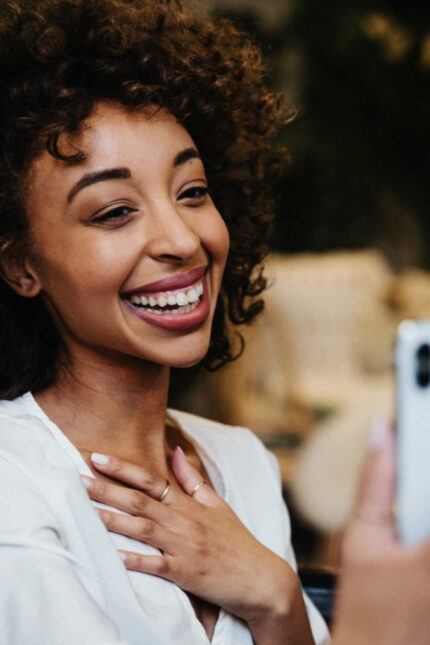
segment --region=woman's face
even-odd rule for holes
[[[212,321],[228,251],[229,240],[225,224],[208,194],[204,168],[191,137],[173,117],[163,111],[151,117],[148,112],[131,112],[114,103],[99,103],[77,137],[60,142],[60,148],[68,153],[76,150],[76,146],[87,155],[83,162],[73,164],[55,159],[46,152],[35,161],[29,174],[28,211],[34,254],[30,264],[41,293],[73,357],[87,352],[120,357],[135,357],[170,366],[187,366],[202,360],[208,348]]]

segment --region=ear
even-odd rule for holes
[[[10,244],[4,244],[0,250],[0,270],[1,276],[8,286],[20,296],[30,298],[37,296],[40,292],[42,287],[36,270],[33,263],[21,248],[21,252]]]

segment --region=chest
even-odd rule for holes
[[[187,593],[192,610],[203,627],[209,641],[212,641],[220,611],[218,607],[192,594]],[[111,478],[103,474],[99,471],[95,471],[91,463],[90,454],[88,451],[81,450],[81,455],[94,475],[100,480],[110,484],[123,485],[120,481]],[[188,456],[189,461],[200,470],[202,476],[206,481],[210,481],[209,475],[201,462],[195,454]],[[127,550],[133,550],[143,553],[152,548],[133,540],[133,545],[128,544]],[[134,573],[132,578],[135,588],[139,588],[139,595],[143,598],[144,593],[141,588],[143,580],[142,574]],[[118,536],[112,535],[112,540],[123,542],[124,538],[130,541],[126,536]],[[120,546],[117,548],[125,548]],[[111,510],[117,510],[112,508]]]

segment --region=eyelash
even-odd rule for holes
[[[98,223],[109,222],[118,222],[128,217],[130,213],[134,211],[131,207],[125,206],[118,206],[95,218],[91,221]],[[197,186],[189,188],[179,195],[178,199],[180,200],[189,199],[200,204],[209,193],[209,188],[205,186]]]
[[[186,199],[190,199],[196,201],[200,203],[210,192],[208,186],[195,186],[190,188],[189,188],[179,195],[178,199],[181,200]],[[197,192],[201,194],[198,195],[194,194]]]
[[[128,206],[118,206],[97,217],[93,218],[92,222],[101,223],[111,221],[120,221],[128,216],[134,209]],[[117,216],[117,212],[119,215]]]

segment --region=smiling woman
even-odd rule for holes
[[[271,216],[269,181],[279,169],[284,152],[273,152],[271,136],[286,120],[277,97],[265,90],[260,53],[229,23],[216,24],[181,9],[179,3],[158,0],[47,0],[34,13],[12,6],[0,29],[0,391],[0,567],[0,623],[8,645],[98,643],[204,645],[322,644],[328,634],[322,619],[302,592],[295,570],[288,515],[282,499],[276,465],[257,439],[246,431],[166,409],[170,369],[200,364],[214,369],[238,354],[230,338],[233,326],[251,321],[263,307],[259,296],[266,284],[261,268]]]
[[[149,2],[113,2],[107,13],[103,2],[93,2],[81,7],[73,2],[47,2],[42,16],[15,10],[17,16],[3,23],[0,45],[0,63],[3,82],[0,145],[2,176],[0,238],[4,250],[12,257],[28,231],[23,200],[23,181],[34,158],[45,148],[58,160],[78,161],[84,154],[83,150],[67,147],[61,134],[79,132],[81,125],[91,113],[98,98],[118,102],[132,110],[154,106],[162,107],[175,116],[190,134],[203,158],[213,198],[229,228],[232,243],[217,309],[209,351],[203,362],[212,368],[229,360],[241,350],[232,346],[231,334],[227,334],[227,319],[234,324],[248,322],[263,308],[258,296],[266,283],[260,272],[255,270],[267,251],[264,242],[271,221],[270,180],[278,172],[283,152],[273,152],[272,135],[285,120],[277,96],[268,93],[262,81],[264,70],[258,51],[228,23],[217,25],[179,10],[177,3]],[[55,378],[54,362],[62,342],[38,301],[18,302],[10,291],[2,291],[2,302],[11,304],[1,323],[7,369],[1,369],[0,385],[7,398],[13,397],[30,389],[42,388]],[[23,316],[36,321],[32,329],[19,323]],[[95,20],[100,23],[93,33],[90,26]],[[96,172],[114,169],[109,164]],[[12,313],[19,310],[18,321]]]
[[[32,251],[25,264],[26,279],[22,282],[23,268],[14,264],[9,274],[9,284],[22,296],[40,296],[61,334],[70,358],[89,361],[100,354],[124,361],[130,357],[181,368],[199,362],[206,354],[229,245],[226,225],[209,195],[204,167],[190,136],[174,117],[159,108],[131,112],[115,102],[100,101],[78,135],[63,136],[60,145],[85,151],[83,160],[69,165],[45,152],[34,161],[28,177],[27,200]],[[67,255],[57,253],[59,248],[67,248]]]

